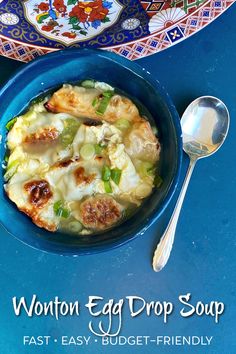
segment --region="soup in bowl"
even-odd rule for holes
[[[178,116],[168,96],[154,79],[137,65],[110,53],[88,50],[69,50],[51,54],[30,63],[11,80],[0,93],[3,104],[1,127],[2,140],[1,151],[3,163],[2,189],[1,202],[6,206],[0,216],[3,225],[19,239],[34,247],[63,254],[81,254],[104,250],[121,244],[141,233],[157,219],[169,201],[177,185],[182,154],[179,123]],[[14,218],[14,225],[5,221]]]
[[[161,177],[157,174],[160,151],[160,145],[155,134],[157,130],[141,113],[133,102],[128,98],[120,94],[111,86],[105,83],[92,80],[85,80],[76,85],[65,84],[61,88],[39,102],[31,104],[25,114],[15,117],[6,124],[8,131],[7,138],[6,171],[4,175],[5,183],[4,187],[9,199],[15,203],[19,210],[29,216],[36,225],[52,232],[62,231],[78,235],[90,235],[111,228],[124,221],[134,213],[141,205],[143,200],[150,195],[154,187],[161,187]]]

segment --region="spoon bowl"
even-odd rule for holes
[[[193,158],[204,158],[216,152],[223,143],[227,135],[229,124],[229,113],[227,108],[223,102],[217,98],[212,96],[203,96],[195,100],[188,106],[183,115],[181,121],[183,144],[183,148],[186,153]]]
[[[192,173],[197,160],[211,155],[217,151],[222,145],[227,135],[230,121],[228,109],[222,101],[215,97],[211,96],[204,96],[195,100],[188,106],[183,115],[181,121],[183,145],[183,148],[190,158],[190,162],[186,176],[178,199],[175,208],[168,225],[155,251],[153,259],[153,267],[154,271],[160,271],[166,264],[169,258],[172,248],[178,220],[183,202]]]

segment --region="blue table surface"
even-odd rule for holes
[[[191,101],[200,95],[213,95],[223,100],[228,107],[231,115],[231,127],[225,144],[215,155],[199,162],[191,180],[179,221],[173,251],[165,269],[159,273],[154,273],[151,266],[151,258],[154,247],[166,226],[178,193],[162,217],[161,222],[151,227],[148,232],[123,247],[102,254],[73,258],[44,253],[30,248],[22,244],[0,228],[0,353],[7,354],[30,353],[35,351],[45,353],[144,353],[220,353],[232,354],[236,352],[235,321],[236,312],[235,308],[236,244],[236,219],[235,215],[236,185],[235,163],[236,159],[236,107],[236,33],[235,29],[236,13],[236,3],[231,8],[207,27],[190,38],[158,54],[141,59],[137,62],[151,72],[164,85],[171,96],[180,115]],[[118,300],[130,295],[137,295],[148,301],[172,301],[176,308],[166,325],[160,316],[148,316],[144,313],[132,319],[126,303],[123,313],[122,330],[120,335],[128,337],[132,335],[151,336],[213,336],[211,346],[176,346],[151,344],[146,346],[102,346],[99,339],[87,346],[62,346],[58,343],[51,343],[47,346],[22,346],[23,335],[51,335],[53,339],[65,335],[69,336],[92,335],[88,327],[89,320],[97,321],[88,312],[84,306],[91,295],[104,297],[103,304],[109,299]],[[81,313],[79,317],[62,317],[58,320],[50,316],[34,316],[30,318],[23,314],[17,318],[13,312],[12,298],[24,296],[29,303],[33,294],[37,294],[39,300],[48,301],[57,296],[63,300],[72,301],[79,300],[81,304]],[[188,318],[181,317],[179,312],[182,307],[177,296],[192,293],[191,303],[195,305],[199,300],[207,303],[214,300],[224,302],[225,310],[217,325],[211,316],[192,316]],[[4,83],[13,72],[24,64],[5,58],[0,58],[0,84]],[[182,173],[183,179],[188,162],[185,158]]]

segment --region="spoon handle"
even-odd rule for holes
[[[196,160],[190,158],[190,162],[185,179],[184,181],[174,210],[168,225],[154,253],[153,262],[153,270],[157,272],[161,270],[166,264],[169,258],[172,248],[177,224],[181,209],[187,189],[193,170],[195,166]]]

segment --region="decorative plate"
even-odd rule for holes
[[[27,62],[40,55],[53,51],[69,47],[77,47],[104,48],[115,52],[133,60],[158,52],[185,39],[205,26],[216,18],[236,1],[228,0],[178,0],[174,1],[170,0],[161,1],[157,0],[54,0],[0,0],[0,55]]]

